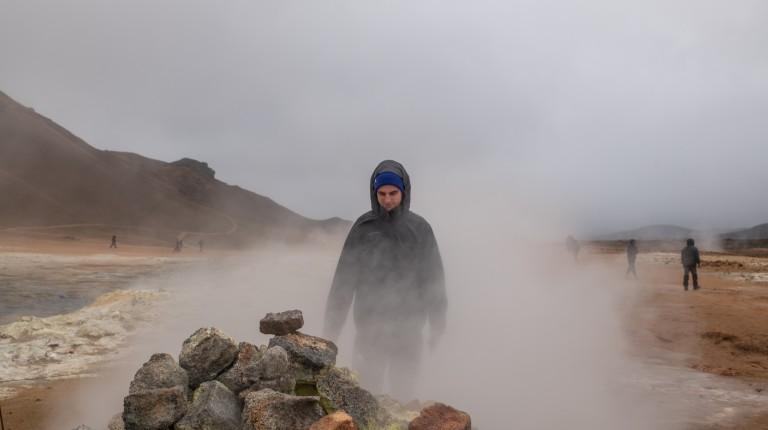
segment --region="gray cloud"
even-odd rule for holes
[[[6,0],[0,9],[0,89],[57,121],[96,147],[136,152],[168,161],[188,156],[208,161],[222,179],[267,195],[309,217],[355,216],[366,209],[368,173],[381,158],[398,158],[413,173],[416,193],[445,196],[454,205],[458,197],[443,190],[442,177],[471,174],[488,188],[470,190],[503,199],[529,199],[560,215],[575,230],[605,230],[651,223],[677,223],[692,226],[745,226],[768,221],[768,202],[760,196],[767,180],[768,132],[768,28],[763,24],[768,5],[760,1],[599,1],[360,2],[344,1],[304,2],[107,1],[85,0],[63,2]]]

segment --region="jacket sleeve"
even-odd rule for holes
[[[698,265],[701,263],[699,250],[697,248],[695,251],[695,256],[694,254],[695,260],[695,264]]]
[[[425,275],[426,301],[430,330],[434,334],[441,334],[445,331],[446,323],[447,295],[446,293],[444,269],[438,245],[431,227],[428,227],[426,245],[426,271]]]
[[[358,243],[355,238],[357,229],[353,228],[349,233],[343,247],[336,269],[327,301],[325,315],[325,322],[323,332],[325,338],[336,341],[340,334],[352,304],[357,286],[359,267],[358,261],[359,257]]]

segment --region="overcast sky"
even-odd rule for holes
[[[414,176],[414,209],[427,213],[445,210],[432,198],[430,208],[419,207],[419,192],[451,196],[450,206],[463,203],[468,192],[500,199],[528,198],[548,203],[583,231],[622,229],[653,223],[672,223],[695,227],[736,227],[768,222],[768,1],[674,0],[336,1],[312,1],[2,0],[0,7],[0,90],[61,124],[97,148],[130,151],[169,162],[186,156],[208,162],[220,179],[266,195],[306,216],[355,218],[368,207],[367,182],[371,169],[384,157],[402,161]],[[488,185],[482,189],[438,189],[464,175],[475,175],[467,183]]]

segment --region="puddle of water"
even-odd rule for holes
[[[17,320],[23,316],[43,317],[72,312],[90,303],[100,295],[127,287],[131,284],[144,278],[155,277],[167,273],[184,261],[167,258],[150,257],[90,256],[66,256],[38,254],[6,253],[0,255],[0,324],[6,324]]]
[[[739,423],[742,419],[768,410],[768,395],[764,389],[768,387],[766,382],[747,382],[742,380],[714,375],[689,369],[656,363],[643,364],[625,378],[626,383],[639,389],[651,391],[655,402],[672,417],[680,417],[679,428],[688,428],[692,425],[711,426],[733,425]]]

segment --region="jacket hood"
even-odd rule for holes
[[[381,213],[382,209],[378,202],[378,200],[374,188],[374,181],[376,176],[383,172],[391,172],[396,174],[402,178],[404,184],[403,197],[400,209],[403,212],[408,212],[410,209],[411,185],[409,176],[403,165],[396,161],[390,160],[384,160],[374,170],[371,176],[369,187],[372,211],[377,215]]]

